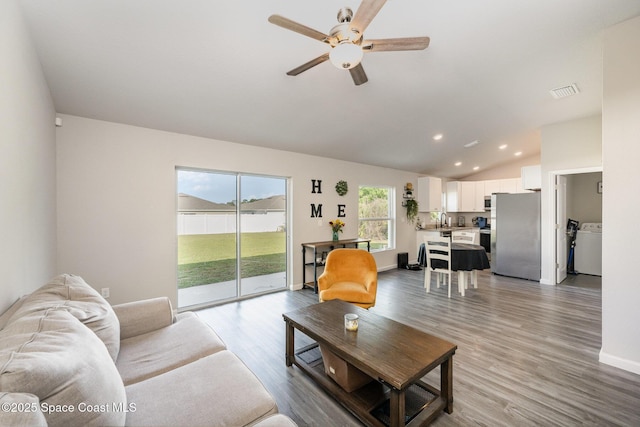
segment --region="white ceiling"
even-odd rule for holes
[[[326,62],[292,78],[284,73],[329,50],[327,45],[268,23],[269,14],[279,14],[325,33],[335,25],[338,8],[349,5],[355,12],[361,2],[356,0],[58,0],[19,0],[36,44],[57,112],[246,144],[299,152],[457,179],[473,173],[473,165],[483,170],[511,161],[518,150],[524,157],[540,153],[540,126],[599,113],[601,109],[603,29],[640,14],[640,0],[389,0],[365,32],[365,38],[429,36],[432,44],[424,51],[366,53],[362,63],[370,81],[355,87],[349,73]],[[573,97],[555,100],[548,90],[576,82],[581,92]],[[462,146],[477,139],[481,143],[467,150]],[[444,138],[436,143],[431,136],[443,132]],[[497,150],[500,144],[509,144],[506,150]]]

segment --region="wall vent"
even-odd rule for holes
[[[580,92],[579,89],[575,83],[571,85],[557,88],[550,90],[551,95],[556,99],[564,98],[570,96],[574,95]]]

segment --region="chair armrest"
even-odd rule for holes
[[[364,275],[363,280],[364,285],[368,292],[372,293],[376,293],[377,291],[377,271],[370,271]]]
[[[166,296],[138,301],[112,306],[120,322],[120,340],[140,335],[157,330],[170,325],[174,323],[175,319],[170,300]]]
[[[327,289],[331,287],[331,286],[336,280],[335,274],[334,274],[330,271],[325,270],[318,278],[318,290],[319,292]]]

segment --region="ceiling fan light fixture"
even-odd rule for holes
[[[329,54],[329,58],[333,65],[340,69],[350,69],[360,64],[363,57],[363,52],[360,46],[354,44],[348,41],[343,41],[331,49]]]

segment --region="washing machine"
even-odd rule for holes
[[[602,276],[602,223],[583,223],[580,227],[576,234],[575,249],[574,258],[575,256],[575,269],[578,273],[591,275]]]

